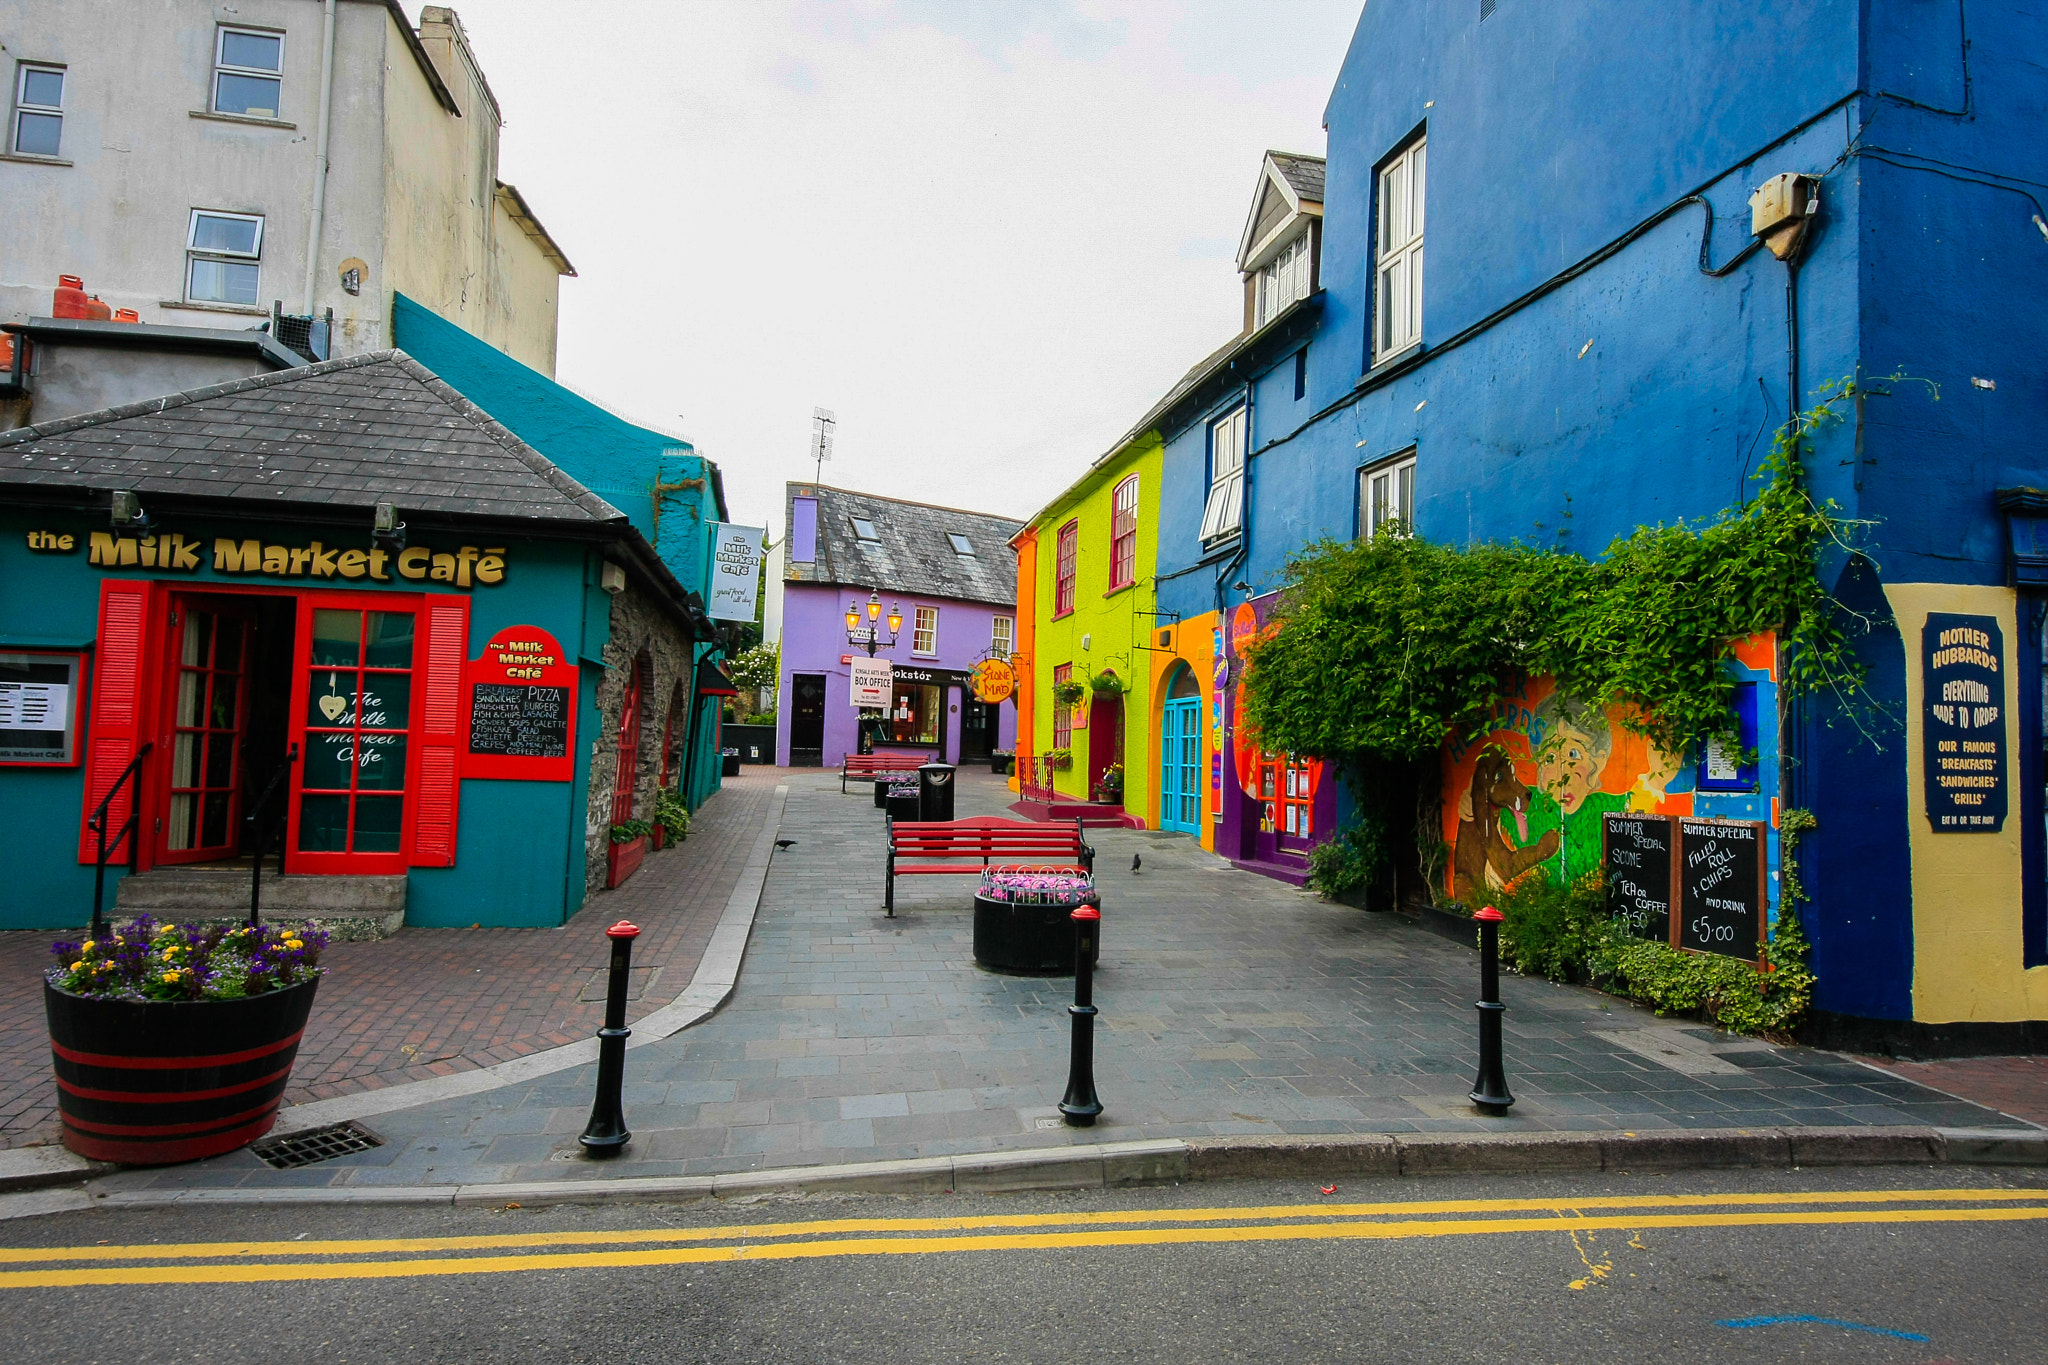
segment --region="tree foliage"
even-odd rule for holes
[[[1267,751],[1414,761],[1434,754],[1449,736],[1476,738],[1493,727],[1496,707],[1527,677],[1553,675],[1560,691],[1597,706],[1628,703],[1622,722],[1676,754],[1708,736],[1734,738],[1734,674],[1725,666],[1742,638],[1769,630],[1779,637],[1783,683],[1793,692],[1859,690],[1862,674],[1842,625],[1816,575],[1817,559],[1840,535],[1832,504],[1815,503],[1799,475],[1806,440],[1856,388],[1848,381],[1828,386],[1822,404],[1779,438],[1758,477],[1764,486],[1750,502],[1704,523],[1646,526],[1615,540],[1596,561],[1556,548],[1490,542],[1459,548],[1418,539],[1397,527],[1355,542],[1321,541],[1292,561],[1291,582],[1267,631],[1247,648],[1246,719]]]

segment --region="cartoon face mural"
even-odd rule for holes
[[[1615,812],[1775,820],[1775,803],[1769,790],[1726,796],[1695,791],[1696,767],[1689,754],[1673,753],[1627,728],[1630,713],[1623,707],[1598,708],[1557,692],[1550,678],[1532,679],[1498,705],[1492,729],[1472,740],[1444,745],[1442,832],[1449,849],[1443,886],[1452,898],[1469,904],[1539,864],[1568,880],[1598,867],[1604,814]],[[1737,642],[1733,664],[1738,675],[1775,694],[1776,648],[1768,635]],[[1770,715],[1775,699],[1762,701],[1764,715]]]

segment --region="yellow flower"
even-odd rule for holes
[[[81,953],[90,953],[96,946],[96,941],[92,940],[88,940],[81,944],[80,949]]]
[[[291,949],[296,950],[303,947],[303,941],[297,938],[285,939],[285,946]]]
[[[178,979],[179,974],[175,971],[163,973],[162,980],[167,983],[175,983]]]

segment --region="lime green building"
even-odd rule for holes
[[[1163,443],[1157,431],[1129,436],[1033,517],[1011,542],[1018,552],[1017,677],[1018,725],[1016,783],[1022,814],[1156,828],[1158,780],[1153,750],[1152,659],[1160,623],[1155,611],[1156,532]]]

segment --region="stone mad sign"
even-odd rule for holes
[[[1995,616],[1929,613],[1922,633],[1922,722],[1926,812],[1934,832],[1995,832],[2001,829],[2008,808],[2007,704],[2002,633]]]

